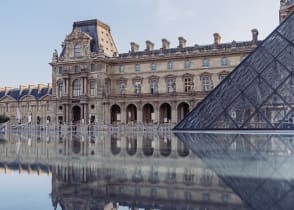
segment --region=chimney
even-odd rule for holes
[[[179,46],[177,47],[181,48],[185,48],[186,46],[186,39],[185,38],[181,36],[182,37],[178,37],[179,42]]]
[[[38,84],[37,89],[38,87],[38,92],[41,92],[39,91],[45,87],[45,85],[43,84]]]
[[[35,85],[29,84],[28,87],[29,90],[31,90],[35,88]]]
[[[132,53],[135,52],[139,51],[139,45],[137,43],[133,42],[130,43],[131,47],[131,51]]]
[[[253,29],[251,30],[252,34],[252,41],[253,43],[257,43],[258,39],[258,35],[259,33],[257,29]]]
[[[10,90],[14,89],[11,87],[6,87],[4,88],[5,92],[5,96]]]
[[[21,91],[27,88],[27,86],[23,85],[19,85],[19,90]]]
[[[221,37],[219,33],[215,33],[213,34],[214,38],[214,43],[215,45],[219,45],[221,42]]]
[[[169,49],[170,47],[170,43],[167,39],[163,38],[165,39],[162,39],[162,49]]]
[[[147,40],[146,43],[146,51],[152,51],[154,48],[154,43],[153,43],[149,40]]]

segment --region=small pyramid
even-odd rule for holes
[[[239,65],[204,99],[174,128],[175,131],[180,130],[253,130],[257,129],[268,130],[294,129],[294,13],[293,13],[283,22]]]

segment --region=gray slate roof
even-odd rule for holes
[[[38,100],[43,97],[49,95],[47,96],[51,96],[52,94],[52,88],[44,87],[46,88],[42,88],[39,92],[38,88],[35,88],[30,91],[29,89],[25,89],[21,91],[20,89],[14,89],[10,90],[5,96],[5,91],[1,91],[0,94],[0,99],[6,96],[6,95],[9,96],[18,101],[25,96],[31,96]]]

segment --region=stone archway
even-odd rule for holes
[[[133,104],[131,104],[127,106],[126,112],[127,116],[125,117],[127,117],[126,121],[127,125],[128,123],[132,123],[137,121],[137,107]]]
[[[184,118],[189,112],[189,105],[187,103],[183,102],[179,104],[177,110],[177,116],[178,122],[179,122],[184,119]]]
[[[80,121],[81,119],[81,108],[78,106],[74,106],[72,109],[72,122],[76,123]]]
[[[171,121],[171,114],[172,116],[171,106],[167,103],[165,103],[161,105],[160,108],[160,123],[167,123]]]
[[[154,109],[152,105],[148,103],[149,104],[145,104],[143,107],[142,113],[143,117],[142,116],[143,122],[144,124],[148,124],[154,122],[155,118],[154,120],[155,116],[154,118]]]
[[[120,123],[121,121],[121,108],[117,105],[116,104],[112,106],[110,111],[111,113],[111,124],[114,124],[115,125]]]

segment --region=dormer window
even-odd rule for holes
[[[74,48],[74,56],[76,57],[80,57],[81,55],[81,45],[80,44],[76,44]]]

